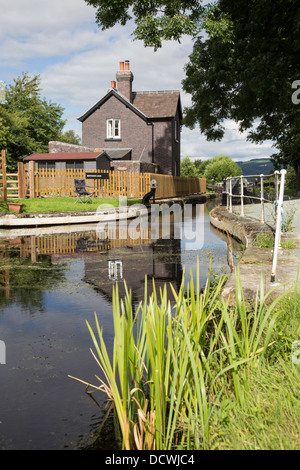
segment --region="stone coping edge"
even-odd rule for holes
[[[117,212],[117,220],[137,218],[141,214],[141,210],[136,203],[135,205],[130,206],[118,207],[110,209],[103,209],[95,211],[78,211],[61,213],[57,212],[42,214],[3,214],[0,218],[0,229],[3,228],[9,229],[13,228],[32,227],[55,225],[84,224],[95,223],[104,221],[115,220],[115,215]],[[159,204],[165,203],[170,204],[174,202],[189,203],[204,203],[208,200],[218,197],[220,195],[213,193],[203,194],[187,196],[179,198],[165,199],[157,199],[155,202]],[[147,204],[148,208],[152,204]]]
[[[126,207],[90,212],[55,213],[43,214],[23,214],[22,216],[13,214],[6,214],[0,218],[0,228],[15,228],[35,226],[63,225],[74,224],[85,224],[101,222],[105,222],[113,220],[132,219],[141,215],[141,209],[133,208],[129,207]]]
[[[269,224],[264,226],[261,222],[258,221],[249,217],[242,217],[233,213],[230,213],[225,206],[218,206],[210,211],[210,221],[213,226],[222,231],[229,234],[240,241],[246,248],[250,246],[255,237],[259,234],[263,227],[264,227],[264,231],[274,231],[274,227]]]

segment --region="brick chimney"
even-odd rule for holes
[[[130,65],[129,60],[124,61],[126,62],[120,62],[120,69],[116,74],[116,76],[118,92],[122,95],[131,103],[132,103],[132,84],[134,76],[130,70]]]

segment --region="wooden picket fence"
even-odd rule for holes
[[[159,174],[147,173],[136,173],[121,171],[110,171],[104,170],[100,172],[108,175],[107,179],[92,178],[87,180],[86,175],[86,171],[82,169],[37,169],[34,161],[30,161],[28,166],[19,161],[18,166],[18,172],[14,174],[6,174],[5,151],[2,150],[0,164],[0,198],[5,201],[8,199],[16,198],[61,197],[74,197],[74,179],[85,179],[88,188],[93,192],[95,197],[104,198],[117,198],[122,196],[129,198],[141,199],[146,193],[150,191],[150,184],[151,180],[156,180],[157,186],[155,197],[157,199],[178,197],[206,192],[206,180],[202,178],[177,177]],[[90,174],[97,173],[97,170],[88,170]]]
[[[33,173],[28,171],[30,197],[59,197],[69,197],[74,195],[74,179],[86,180],[87,189],[94,193],[94,197],[105,198],[114,198],[124,196],[131,198],[142,198],[147,191],[148,193],[150,186],[150,175],[146,173],[142,174],[118,171],[110,172],[106,170],[101,172],[109,175],[108,179],[86,179],[86,171],[82,169],[78,170],[52,169],[38,169]],[[92,170],[87,173],[97,173],[97,170]]]
[[[108,174],[108,179],[90,179],[86,180],[87,185],[95,192],[94,196],[104,198],[114,198],[122,196],[129,198],[142,198],[150,189],[150,183],[154,178],[157,182],[156,198],[163,198],[178,197],[191,194],[206,193],[206,180],[202,178],[175,177],[166,175],[147,173],[134,173],[122,171],[103,171],[104,174]],[[29,171],[29,185],[31,197],[50,196],[61,196],[66,197],[73,196],[74,192],[74,179],[86,179],[85,170],[42,169],[36,170]],[[93,170],[88,173],[97,173],[97,170]]]
[[[206,178],[201,178],[189,177],[173,176],[158,174],[150,174],[150,180],[155,179],[157,182],[157,187],[155,195],[155,198],[159,199],[162,198],[170,198],[179,197],[196,194],[202,193],[206,193]]]

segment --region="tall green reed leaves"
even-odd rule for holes
[[[168,298],[166,284],[158,293],[153,280],[153,292],[148,297],[145,281],[145,294],[135,313],[132,309],[131,294],[126,288],[126,297],[120,300],[116,284],[113,294],[114,345],[112,359],[108,354],[103,335],[103,331],[95,314],[95,329],[87,322],[96,352],[94,356],[102,372],[102,378],[96,376],[101,384],[93,386],[105,392],[109,400],[113,400],[122,436],[124,449],[152,449],[167,450],[175,448],[203,449],[209,448],[210,436],[210,419],[216,406],[221,406],[223,389],[232,389],[238,405],[243,402],[247,388],[248,364],[256,360],[259,354],[264,354],[269,344],[276,316],[273,311],[278,299],[266,307],[266,298],[261,287],[251,312],[245,302],[237,268],[236,275],[236,307],[230,308],[220,295],[226,277],[221,277],[218,283],[211,285],[209,275],[204,291],[200,291],[199,264],[195,283],[191,273],[190,281],[185,289],[185,273],[178,292],[172,287],[172,299]]]

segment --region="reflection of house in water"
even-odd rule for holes
[[[108,299],[112,300],[113,286],[118,282],[120,297],[124,297],[125,293],[124,281],[126,281],[127,288],[132,290],[134,300],[144,299],[145,275],[147,279],[147,293],[152,293],[152,279],[154,279],[157,291],[166,283],[168,289],[171,293],[170,281],[177,292],[182,274],[180,240],[159,239],[152,243],[150,229],[139,238],[135,239],[130,237],[126,238],[121,231],[126,229],[119,228],[117,232],[109,231],[105,233],[98,232],[94,229],[87,232],[75,232],[35,237],[27,237],[23,239],[22,248],[23,253],[31,256],[33,263],[42,255],[51,255],[52,264],[61,264],[65,262],[80,259],[84,260],[85,281],[99,291]]]
[[[85,258],[85,280],[102,293],[110,300],[112,300],[113,288],[117,280],[120,297],[124,297],[125,293],[125,287],[122,279],[126,281],[127,288],[132,290],[133,296],[133,300],[140,300],[144,299],[145,277],[147,278],[147,291],[150,295],[152,291],[152,281],[154,278],[157,291],[166,283],[167,288],[171,293],[170,282],[177,291],[182,276],[180,245],[180,240],[158,240],[156,243],[144,245],[143,244],[113,249],[96,257],[89,257]]]

